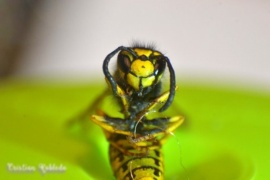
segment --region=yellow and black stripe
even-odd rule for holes
[[[162,180],[163,178],[164,171],[163,162],[163,157],[160,151],[160,149],[150,150],[144,155],[127,155],[112,145],[110,145],[109,155],[110,157],[111,166],[113,170],[114,174],[117,179],[126,180],[152,179],[157,180]]]

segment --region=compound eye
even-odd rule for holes
[[[155,73],[153,73],[157,76],[161,75],[164,71],[166,67],[166,60],[165,62],[164,58],[161,57],[157,58],[157,60],[155,66]]]
[[[118,61],[117,59],[118,65],[118,67],[125,73],[127,73],[131,70],[130,69],[131,64],[129,56],[120,53],[118,56]]]

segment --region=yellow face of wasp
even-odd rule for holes
[[[166,65],[166,62],[162,59],[163,55],[159,52],[144,48],[134,48],[132,49],[134,53],[134,54],[131,53],[127,51],[121,51],[118,56],[118,65],[120,73],[121,79],[123,79],[130,86],[137,91],[143,90],[142,89],[153,85],[159,82],[160,78],[161,78]]]

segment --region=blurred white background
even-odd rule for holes
[[[78,79],[94,79],[103,78],[101,67],[105,56],[120,45],[129,46],[134,39],[144,42],[154,42],[159,50],[167,55],[170,59],[180,80],[189,79],[202,79],[247,84],[253,86],[270,89],[270,1],[264,0],[208,0],[204,1],[194,0],[185,1],[173,0],[149,0],[145,1],[125,0],[110,1],[100,0],[54,1],[50,0],[43,2],[34,14],[33,26],[28,32],[21,58],[16,71],[16,76],[35,77],[50,77]]]

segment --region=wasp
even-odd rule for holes
[[[91,116],[91,120],[102,128],[109,143],[109,151],[110,163],[116,179],[121,180],[164,180],[164,166],[161,148],[171,132],[181,125],[184,120],[182,116],[162,116],[164,111],[169,108],[173,101],[177,87],[175,77],[175,73],[168,57],[151,47],[136,45],[132,47],[120,46],[107,55],[103,63],[103,72],[109,88],[108,92],[112,95],[115,101],[105,108],[105,110],[98,110],[96,114]],[[170,72],[168,90],[162,92],[163,82],[163,76],[167,68]],[[117,55],[117,65],[112,74],[109,67],[111,59]],[[106,109],[114,109],[114,106],[120,107],[119,112],[106,112]]]

